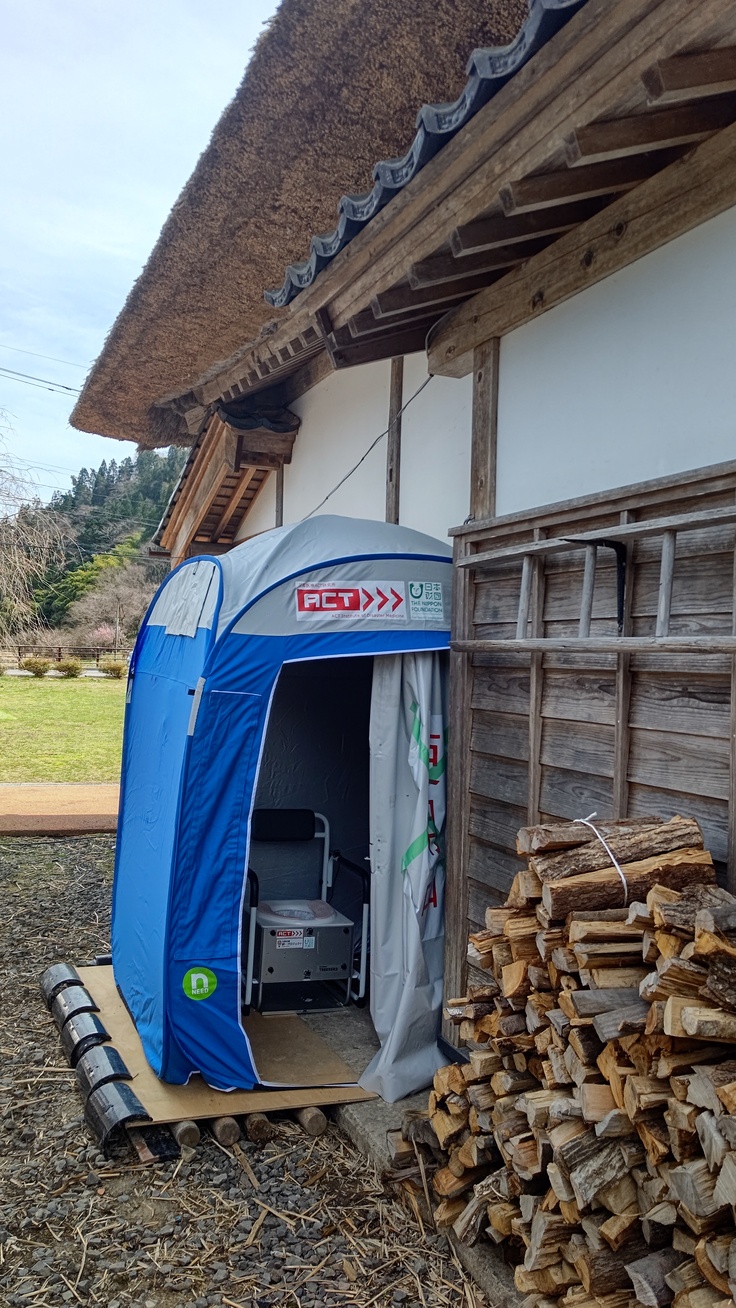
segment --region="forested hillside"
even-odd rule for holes
[[[54,633],[58,643],[110,643],[131,641],[155,588],[168,570],[168,561],[150,556],[149,544],[189,452],[172,448],[162,454],[145,450],[119,462],[103,461],[97,469],[82,468],[71,480],[70,490],[56,491],[48,505],[30,501],[4,523],[4,532],[18,556],[34,554],[43,564],[28,568],[26,594],[18,593],[18,603],[9,603],[11,588],[0,586],[0,626],[7,641]]]

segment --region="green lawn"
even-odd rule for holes
[[[126,681],[109,679],[37,679],[3,676],[0,680],[0,782],[113,782],[119,778]]]

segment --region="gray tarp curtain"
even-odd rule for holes
[[[391,1103],[426,1086],[444,1059],[437,1046],[442,1000],[444,932],[444,836],[446,801],[446,717],[443,660],[437,652],[376,657],[374,665],[370,729],[370,828],[372,880],[371,919],[371,1015],[382,1046],[359,1082]]]

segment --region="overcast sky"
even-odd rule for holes
[[[95,357],[224,107],[233,96],[263,24],[277,8],[277,0],[1,0],[3,68],[0,84],[0,157],[3,165],[0,204],[0,416],[7,424],[4,448],[33,470],[39,494],[45,499],[81,467],[134,453],[134,445],[79,433],[67,425],[75,395],[54,392],[7,375],[10,370],[78,389]]]

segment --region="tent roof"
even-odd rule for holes
[[[182,441],[179,423],[166,401],[189,390],[219,364],[256,339],[278,313],[264,302],[264,289],[282,283],[285,266],[302,257],[313,233],[333,229],[339,197],[371,190],[374,161],[404,154],[414,133],[417,111],[425,101],[455,100],[466,83],[465,65],[475,47],[504,45],[514,37],[527,15],[527,0],[372,0],[284,0],[256,47],[240,87],[170,215],[143,272],[131,292],[88,379],[71,419],[75,427],[152,446]]]
[[[266,592],[300,571],[319,567],[327,563],[364,557],[400,555],[420,555],[451,559],[451,549],[444,543],[432,537],[405,527],[378,521],[345,518],[337,515],[321,515],[250,538],[219,558],[223,581],[223,597],[218,624],[219,635],[240,611]]]

